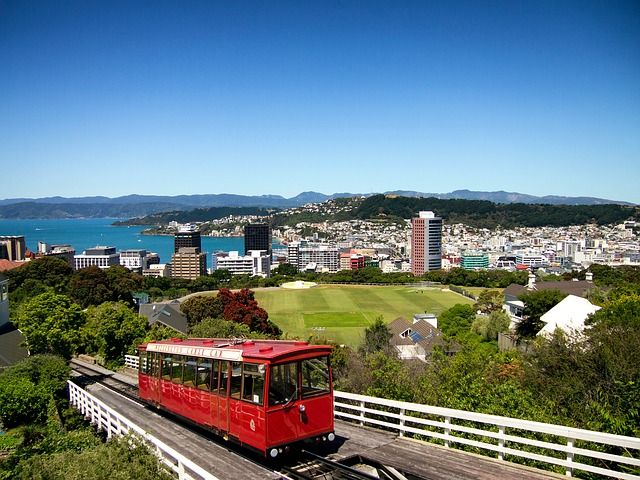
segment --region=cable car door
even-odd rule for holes
[[[229,413],[230,402],[229,391],[229,373],[231,369],[231,362],[225,361],[220,361],[220,378],[218,402],[218,429],[226,435],[229,431],[230,416]]]
[[[149,366],[150,380],[149,384],[151,396],[151,400],[156,403],[160,403],[160,382],[161,372],[160,365],[161,359],[160,354],[155,352],[151,352],[147,360],[150,364]]]

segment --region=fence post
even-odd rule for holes
[[[362,400],[360,402],[360,416],[361,420],[360,421],[360,425],[362,426],[364,425],[365,411],[365,402],[366,401]]]
[[[504,425],[500,425],[499,428],[499,435],[498,444],[500,449],[498,453],[498,459],[500,460],[504,460],[505,439],[504,439],[506,427]]]
[[[444,446],[449,448],[450,444],[448,437],[449,438],[451,431],[452,430],[448,427],[451,423],[451,418],[447,416],[446,418],[445,416],[445,437]]]
[[[399,413],[399,436],[402,437],[404,436],[405,418],[405,410],[404,408],[400,408]]]
[[[570,465],[573,463],[574,457],[574,451],[575,439],[571,438],[567,438],[567,446],[568,448],[567,453],[567,457],[566,459],[569,465],[566,468],[565,474],[569,477],[572,477],[573,473],[573,467]]]

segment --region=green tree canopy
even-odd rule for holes
[[[187,316],[188,325],[191,326],[198,324],[207,318],[219,318],[223,316],[224,307],[222,297],[210,295],[195,295],[182,302],[180,306],[181,311]]]
[[[442,312],[438,317],[438,328],[446,335],[450,337],[463,337],[470,332],[471,326],[476,317],[476,312],[473,306],[465,304],[457,304],[452,307]]]
[[[15,318],[18,327],[25,337],[28,349],[31,354],[46,353],[53,353],[69,359],[78,349],[82,343],[80,328],[85,324],[85,316],[78,305],[72,302],[69,297],[51,292],[46,292],[22,303],[18,308]]]
[[[382,352],[389,355],[392,351],[392,347],[390,344],[392,334],[382,316],[378,316],[370,326],[365,329],[363,342],[361,345],[359,350],[361,354],[367,355],[376,352]]]
[[[106,302],[96,307],[90,307],[87,311],[87,322],[83,329],[87,345],[93,351],[103,357],[106,362],[121,362],[125,354],[134,352],[136,345],[142,341],[146,333],[147,320],[134,313],[126,303],[120,302]]]
[[[293,276],[298,274],[298,269],[290,263],[280,263],[272,272],[273,275]]]
[[[481,336],[482,336],[485,341],[496,341],[499,333],[508,331],[511,319],[509,315],[501,309],[496,311],[492,311],[489,315],[481,315],[477,317],[472,324],[472,331]]]
[[[70,280],[69,287],[70,296],[83,308],[93,305],[98,305],[113,298],[114,294],[111,288],[108,276],[103,270],[96,266],[92,266],[79,270],[73,273]]]
[[[200,338],[230,338],[234,337],[249,338],[267,338],[267,335],[257,332],[252,332],[247,325],[222,319],[212,318],[207,318],[189,328],[189,336]]]
[[[481,292],[478,297],[474,306],[475,310],[487,314],[492,312],[501,310],[504,302],[504,295],[501,291],[497,290],[486,289]]]
[[[0,376],[0,419],[5,427],[9,428],[19,425],[45,421],[48,402],[53,398],[58,398],[63,395],[66,389],[66,382],[69,377],[70,368],[63,358],[51,355],[34,355],[4,370]]]
[[[7,277],[10,281],[10,286],[11,290],[21,287],[24,282],[28,280],[36,281],[54,289],[58,293],[63,293],[68,283],[69,278],[73,271],[70,265],[63,259],[51,256],[47,256],[29,262],[19,268],[13,269],[6,272]]]

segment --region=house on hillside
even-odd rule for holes
[[[140,305],[139,314],[146,317],[150,326],[158,323],[171,328],[181,333],[187,334],[187,318],[180,308],[180,303],[176,300],[165,303],[152,303]]]
[[[9,314],[8,291],[8,287],[9,283],[7,279],[0,273],[0,327],[5,324],[9,322]]]
[[[573,295],[569,295],[539,318],[546,324],[536,335],[548,338],[552,337],[556,329],[560,329],[566,334],[570,336],[581,334],[585,327],[585,322],[588,316],[601,309],[601,307],[594,305],[586,299]]]
[[[27,357],[28,353],[27,349],[23,346],[25,339],[21,332],[9,321],[8,280],[0,273],[0,369],[11,365]]]
[[[511,329],[523,318],[524,303],[518,298],[523,294],[534,291],[551,290],[557,290],[568,295],[585,298],[590,290],[594,287],[592,274],[587,271],[587,279],[583,281],[562,281],[536,282],[536,278],[534,274],[529,274],[528,280],[528,284],[524,286],[516,284],[512,284],[507,287],[504,292],[505,298],[503,308],[511,317]]]
[[[460,346],[452,342],[446,341],[443,337],[443,333],[431,323],[425,319],[421,318],[414,318],[413,323],[402,317],[398,317],[387,326],[392,334],[390,342],[397,352],[399,358],[405,360],[415,359],[425,361],[432,355],[435,347],[441,347],[447,355],[452,355],[460,351]]]

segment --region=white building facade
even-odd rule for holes
[[[120,256],[116,251],[115,247],[97,246],[86,250],[81,254],[74,256],[74,267],[76,270],[92,266],[96,266],[102,269],[107,269],[112,266],[121,264],[119,260]]]
[[[258,250],[250,250],[248,255],[241,256],[238,251],[231,251],[226,254],[217,254],[215,260],[215,270],[227,270],[233,275],[245,275],[270,277],[271,257],[266,251]]]

